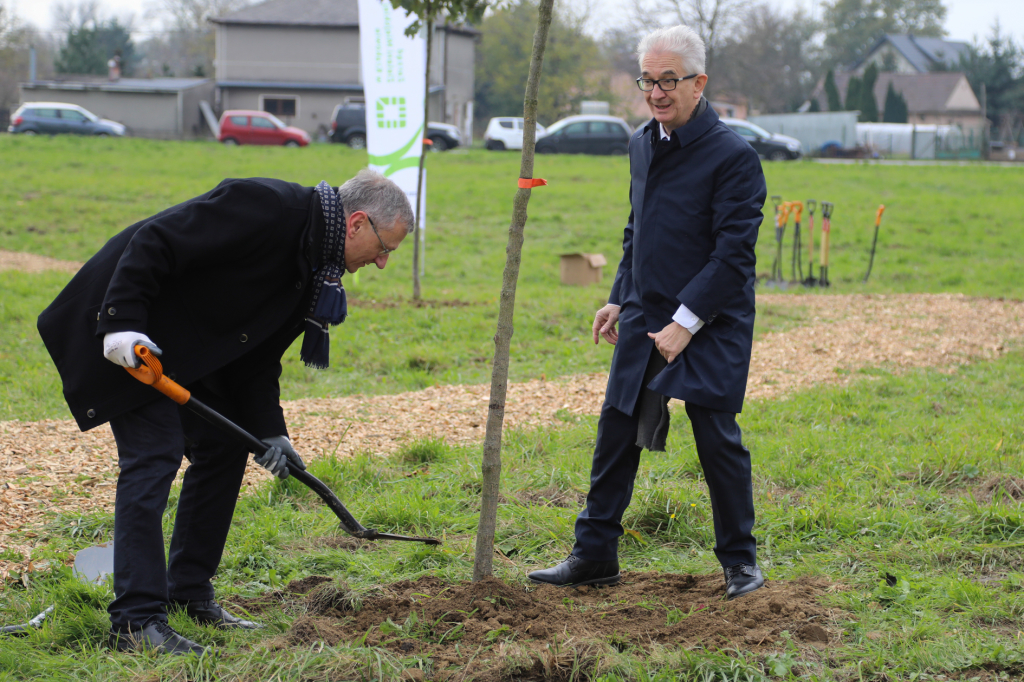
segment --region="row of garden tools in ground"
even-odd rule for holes
[[[808,287],[829,287],[828,271],[830,224],[834,204],[827,202],[821,202],[822,223],[819,256],[819,277],[814,277],[814,215],[819,203],[815,200],[782,202],[782,196],[775,195],[771,197],[775,210],[775,228],[776,254],[772,266],[771,274],[764,284],[784,289],[791,285],[801,284]],[[788,281],[783,274],[784,266],[783,248],[785,232],[791,215],[795,218],[791,262],[791,277]],[[805,206],[808,212],[808,270],[806,278],[803,271],[802,217]]]
[[[830,287],[829,272],[829,260],[831,221],[834,209],[834,203],[824,201],[820,202],[822,220],[819,253],[819,276],[814,277],[814,215],[818,205],[817,200],[783,202],[781,196],[775,194],[771,197],[775,211],[774,219],[776,250],[770,277],[765,280],[765,285],[785,290],[792,285],[802,285],[806,287]],[[787,280],[784,275],[784,239],[790,216],[794,216],[793,243],[791,253],[791,277]],[[874,235],[867,272],[863,281],[867,282],[873,265],[881,218],[886,206],[880,205],[876,214]],[[808,213],[808,233],[807,237],[808,269],[806,278],[803,270],[802,217],[805,207]]]

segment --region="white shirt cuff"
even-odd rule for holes
[[[694,314],[684,305],[680,305],[672,319],[683,327],[687,329],[691,334],[695,334],[705,323]]]

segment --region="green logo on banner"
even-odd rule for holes
[[[396,172],[405,168],[418,166],[419,162],[419,156],[406,156],[411,150],[422,133],[423,127],[421,126],[401,148],[387,155],[369,155],[369,160],[372,165],[384,167],[383,173],[386,177],[390,176]]]
[[[406,101],[404,97],[383,97],[377,99],[376,108],[377,124],[379,128],[402,128],[406,127]]]

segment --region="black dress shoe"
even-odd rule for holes
[[[175,655],[186,655],[192,653],[202,656],[210,650],[182,636],[162,620],[151,619],[141,630],[111,631],[109,637],[110,646],[121,652],[131,651],[154,650],[160,653]]]
[[[734,599],[759,589],[765,584],[760,568],[755,565],[751,565],[740,563],[725,568],[726,592],[727,599]]]
[[[195,601],[172,600],[172,606],[183,609],[189,617],[199,624],[211,624],[221,629],[243,629],[250,630],[262,628],[263,624],[238,618],[234,616],[221,607],[214,599]]]
[[[554,567],[529,573],[528,577],[532,582],[540,584],[549,584],[562,587],[571,587],[587,585],[616,585],[620,580],[618,560],[600,562],[584,560],[571,554],[565,561]]]

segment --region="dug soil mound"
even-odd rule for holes
[[[436,679],[446,679],[445,670],[457,670],[472,680],[513,676],[520,679],[549,676],[559,652],[571,651],[579,664],[580,652],[593,657],[610,646],[615,651],[646,650],[658,645],[767,651],[779,648],[788,638],[800,645],[822,648],[838,643],[837,610],[821,605],[818,597],[837,588],[822,578],[767,582],[765,588],[732,602],[724,600],[724,583],[720,574],[699,576],[652,573],[625,573],[621,584],[616,587],[564,589],[545,586],[525,588],[490,578],[477,583],[447,584],[434,577],[397,583],[359,601],[339,592],[335,600],[325,599],[323,588],[310,591],[305,614],[295,620],[287,637],[292,646],[321,641],[331,645],[357,640],[393,651],[397,655],[431,657]]]

